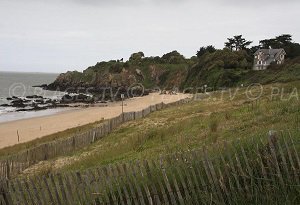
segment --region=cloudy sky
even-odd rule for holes
[[[193,56],[199,47],[212,44],[219,48],[223,47],[226,38],[238,34],[243,34],[248,40],[252,40],[257,44],[260,39],[270,38],[283,33],[291,33],[295,41],[300,42],[299,12],[300,4],[299,0],[254,0],[245,2],[241,0],[211,0],[207,1],[193,0],[0,0],[0,71],[63,72],[67,70],[81,70],[100,61],[121,58],[127,59],[133,52],[142,51],[148,56],[160,55],[173,50],[177,50],[187,57]]]

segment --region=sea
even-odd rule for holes
[[[5,107],[1,105],[5,104],[9,104],[8,97],[12,97],[14,96],[22,98],[32,95],[37,95],[53,99],[58,99],[62,97],[64,93],[57,91],[48,91],[43,89],[39,87],[32,87],[37,86],[45,84],[49,84],[53,82],[59,74],[47,73],[33,73],[11,72],[6,72],[0,71],[0,117],[0,123],[10,121],[40,116],[49,115],[61,111],[61,109],[57,109],[38,111],[32,112],[34,111],[24,112],[16,112],[16,108],[10,107]]]

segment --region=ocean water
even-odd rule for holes
[[[37,73],[30,73],[8,72],[4,72],[0,71],[0,117],[0,122],[6,121],[5,118],[9,118],[12,114],[8,115],[6,114],[13,113],[17,108],[9,107],[5,107],[1,106],[3,104],[9,104],[6,98],[14,96],[19,97],[25,98],[26,96],[33,95],[37,95],[49,98],[54,99],[60,98],[63,94],[63,93],[56,91],[48,91],[41,89],[43,88],[31,87],[33,86],[52,83],[56,78],[59,74]],[[25,113],[20,113],[19,115],[24,117]],[[14,117],[19,114],[13,114]],[[40,112],[40,113],[36,115],[39,115],[44,112]],[[34,114],[26,114],[31,116]]]

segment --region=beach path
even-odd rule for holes
[[[102,118],[109,119],[120,115],[122,111],[121,102],[115,102],[113,103],[109,103],[107,107],[96,107],[82,108],[60,112],[52,115],[8,122],[0,123],[0,148],[14,145],[18,143],[18,139],[17,132],[18,131],[20,138],[20,143],[26,142],[52,134],[72,128],[95,122],[101,120]],[[152,93],[147,96],[134,98],[124,101],[124,112],[139,111],[148,107],[148,106],[157,104],[162,102],[167,103],[174,102],[189,96],[184,94],[172,95],[160,95],[157,93]]]

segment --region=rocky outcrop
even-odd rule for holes
[[[129,89],[133,84],[141,84],[149,89],[160,87],[161,89],[179,87],[184,81],[188,72],[189,62],[182,55],[175,51],[174,51],[160,57],[146,57],[140,52],[132,56],[129,60],[125,62],[117,60],[117,61],[100,62],[95,65],[88,68],[82,72],[70,71],[59,75],[56,80],[44,89],[65,91],[71,93],[89,93],[100,96],[102,92],[102,97],[105,97],[106,93],[103,93],[103,88],[108,88],[115,91],[121,88]]]

